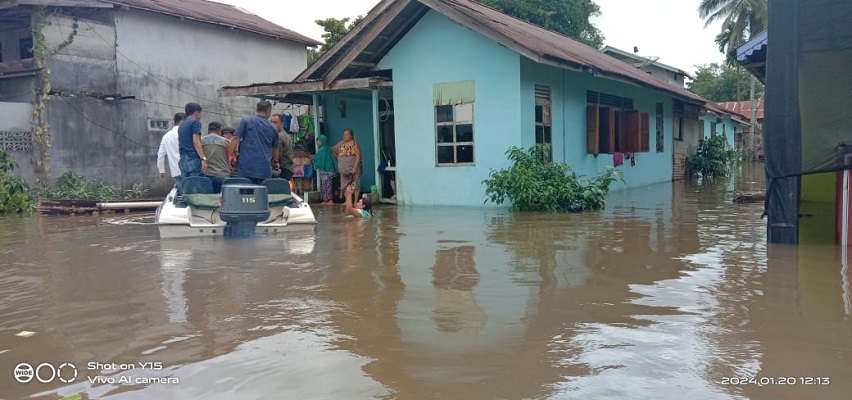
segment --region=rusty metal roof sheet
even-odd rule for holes
[[[439,5],[444,4],[474,21],[464,24],[475,30],[479,30],[476,25],[481,25],[503,36],[510,43],[500,43],[512,48],[519,46],[539,56],[541,60],[552,60],[580,69],[591,69],[594,74],[607,78],[626,80],[641,86],[653,88],[702,104],[709,101],[684,89],[676,87],[598,50],[571,38],[508,15],[473,0],[418,0],[439,12],[444,8]]]
[[[727,110],[739,113],[746,117],[751,115],[752,101],[741,101],[739,102],[724,102],[716,103],[721,107]],[[760,120],[764,119],[764,100],[757,100],[756,118]]]
[[[310,46],[316,46],[322,44],[317,41],[273,23],[258,16],[235,6],[204,0],[101,0],[116,5],[189,19],[198,21],[242,30],[266,36],[285,39]]]

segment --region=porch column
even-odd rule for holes
[[[314,135],[315,140],[314,149],[318,148],[316,143],[316,139],[321,133],[319,119],[319,94],[313,94],[312,97],[313,115]],[[321,183],[318,171],[314,168],[314,173],[316,181],[317,188],[321,193],[322,191]]]
[[[778,176],[780,171],[788,171],[787,165],[801,166],[802,137],[798,87],[799,34],[797,12],[799,5],[798,0],[778,0],[769,3],[769,18],[771,25],[768,32],[770,47],[767,52],[766,103],[766,134],[764,143],[766,170]],[[800,176],[774,179],[770,184],[766,194],[769,204],[767,234],[769,243],[797,244],[799,231],[800,184],[801,180]]]
[[[379,110],[379,89],[371,89],[372,99],[372,107],[373,133],[375,153],[375,165],[378,167],[381,163],[382,158],[380,137]],[[380,199],[382,196],[382,186],[379,172],[377,167],[373,171],[375,178],[375,185],[377,186]]]

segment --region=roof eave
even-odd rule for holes
[[[316,40],[306,37],[293,31],[293,37],[284,37],[286,36],[251,29],[231,24],[227,24],[219,22],[200,19],[189,16],[162,10],[158,10],[127,4],[111,3],[114,7],[132,9],[163,15],[167,15],[187,20],[239,30],[258,35],[277,39],[290,41],[296,43],[303,44],[307,47],[315,47],[323,44]]]

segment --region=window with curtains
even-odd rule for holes
[[[542,85],[535,85],[535,143],[549,146],[546,155],[547,161],[552,161],[552,133],[551,104],[551,87]]]
[[[434,103],[436,146],[436,166],[465,166],[474,165],[475,161],[474,148],[474,85],[472,80],[462,82],[439,84],[434,85]]]

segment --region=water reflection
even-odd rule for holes
[[[127,385],[81,382],[70,385],[19,385],[7,374],[0,374],[0,398],[44,397],[84,392],[91,398],[636,398],[707,399],[842,398],[852,391],[849,360],[852,355],[852,323],[848,315],[848,277],[841,253],[832,246],[766,247],[759,205],[730,204],[731,189],[755,184],[749,177],[730,182],[700,185],[678,183],[613,193],[606,211],[571,215],[509,213],[505,210],[382,208],[370,222],[344,218],[343,210],[320,207],[317,231],[236,241],[210,239],[159,241],[154,226],[94,218],[6,219],[0,234],[0,366],[8,370],[20,361],[75,362],[164,362],[163,372],[92,372],[105,375],[164,376],[180,378],[180,385]],[[759,387],[721,385],[725,376],[831,376],[832,385],[824,387]],[[30,339],[13,336],[22,330],[38,332]]]

